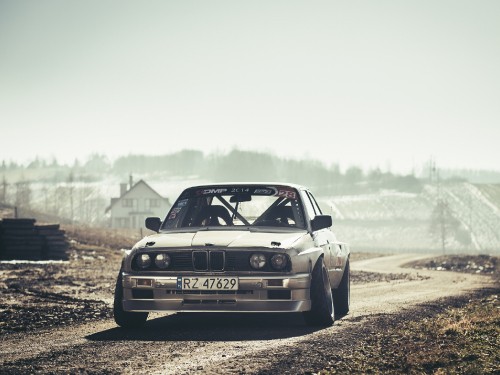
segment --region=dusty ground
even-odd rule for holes
[[[70,260],[66,262],[35,263],[31,262],[5,262],[0,264],[0,335],[12,332],[28,332],[38,328],[65,325],[111,317],[111,307],[116,278],[120,264],[122,252],[94,245],[90,246],[72,241],[70,252]],[[401,280],[413,278],[414,276],[402,273],[396,274],[383,274],[374,272],[352,271],[352,284],[358,284],[379,281]],[[362,254],[355,256],[360,259],[368,259],[379,255]],[[119,244],[124,240],[120,237],[112,240]],[[96,243],[103,243],[99,238]]]
[[[83,321],[99,319],[111,316],[109,307],[112,300],[117,270],[121,259],[121,252],[98,247],[91,247],[73,243],[70,252],[70,260],[66,262],[40,263],[0,263],[0,334],[19,331],[30,331],[42,327],[63,325]]]
[[[500,373],[500,301],[498,297],[500,290],[488,288],[465,295],[445,298],[406,309],[396,314],[378,314],[364,317],[361,324],[346,325],[339,334],[335,336],[324,334],[293,349],[269,368],[259,372],[262,374],[286,373],[293,374],[295,369],[301,369],[301,372],[325,375],[353,373],[360,374],[408,374],[496,374]],[[303,347],[314,347],[314,350],[304,355]],[[280,359],[280,353],[275,352],[276,357]]]
[[[0,373],[7,373],[299,373],[327,371],[337,368],[350,372],[367,372],[361,367],[371,355],[380,355],[374,348],[389,349],[402,346],[400,341],[379,344],[363,349],[366,356],[363,361],[354,359],[361,356],[353,350],[391,329],[396,329],[409,320],[418,320],[425,316],[435,316],[449,305],[458,304],[455,299],[435,301],[454,295],[466,304],[473,290],[495,287],[491,278],[477,274],[462,274],[421,269],[417,270],[403,269],[399,265],[418,260],[423,256],[401,255],[382,257],[360,257],[352,263],[352,296],[351,313],[330,328],[318,330],[305,326],[300,315],[179,314],[171,316],[154,315],[141,331],[118,329],[110,317],[110,307],[116,274],[120,265],[121,253],[96,246],[73,244],[70,262],[48,265],[0,264]],[[354,367],[340,366],[351,362]],[[406,372],[402,367],[391,370]]]

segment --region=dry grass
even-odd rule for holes
[[[339,355],[338,361],[332,361],[331,365],[318,373],[326,375],[346,373],[433,374],[500,374],[500,299],[497,290],[474,297],[464,304],[451,302],[453,307],[443,308],[438,306],[426,307],[418,312],[400,316],[382,318],[372,325],[367,336],[356,334],[358,340]]]
[[[66,231],[67,236],[81,244],[92,246],[96,246],[105,247],[118,250],[123,248],[127,249],[131,248],[134,244],[144,236],[153,233],[148,230],[141,231],[137,229],[120,229],[102,228],[88,227],[80,225],[63,225],[62,229]]]
[[[452,308],[436,317],[419,322],[413,322],[404,330],[400,331],[401,335],[407,338],[410,344],[411,351],[407,358],[407,365],[411,368],[423,370],[427,372],[440,373],[494,373],[500,370],[500,303],[497,294],[478,301],[474,301],[462,308]]]

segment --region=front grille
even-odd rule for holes
[[[206,270],[215,271],[223,271],[225,267],[225,260],[224,251],[193,251],[192,254],[193,269],[196,271],[208,271]]]
[[[222,251],[211,251],[209,252],[210,258],[210,269],[213,271],[220,271],[224,270],[224,252]]]
[[[289,290],[268,290],[267,295],[268,293],[268,299],[285,300],[290,300],[291,298],[291,291]]]
[[[222,290],[216,291],[202,290],[198,291],[184,290],[168,290],[167,289],[166,294],[185,295],[238,295],[253,294],[253,290],[247,290],[227,291]]]
[[[137,267],[136,259],[142,252],[136,255],[132,261],[132,269],[136,271],[191,271],[204,272],[208,271],[221,272],[256,271],[250,265],[249,261],[252,254],[260,251],[222,250],[158,250],[147,253],[151,254],[152,260],[150,267],[144,270]],[[167,253],[171,259],[171,265],[166,269],[161,269],[156,266],[154,260],[154,256],[158,253]],[[260,272],[278,272],[271,267],[271,258],[276,252],[261,252],[266,255],[267,261],[266,266],[258,271]],[[291,269],[291,262],[289,262],[286,268],[282,272],[289,272]]]
[[[207,271],[208,269],[208,252],[206,251],[193,251],[192,255],[193,267],[195,271]]]
[[[183,304],[186,305],[206,304],[236,304],[236,300],[185,300],[184,299]]]
[[[154,297],[154,295],[153,290],[137,289],[132,289],[132,298],[135,299],[153,299]]]
[[[177,271],[189,271],[193,270],[193,265],[191,252],[180,252],[176,253],[168,253],[171,257],[172,261],[171,268]]]
[[[226,259],[226,271],[249,271],[253,270],[250,265],[249,260],[252,253],[246,252],[238,252],[232,253],[232,252],[227,254]]]

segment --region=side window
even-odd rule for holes
[[[129,223],[129,218],[115,218],[115,223],[116,227],[121,228],[129,228],[130,224]]]
[[[158,199],[154,199],[146,198],[145,201],[145,206],[147,209],[156,207],[160,207],[160,201]]]
[[[311,202],[316,213],[316,215],[321,215],[322,213],[322,212],[313,195],[309,192],[307,192],[308,195],[311,200]]]
[[[305,210],[306,210],[309,217],[309,219],[313,219],[316,215],[312,204],[308,194],[304,190],[304,199],[303,199]]]
[[[122,202],[122,207],[137,207],[137,199],[123,199]]]
[[[162,229],[166,229],[179,227],[181,222],[183,221],[185,215],[188,210],[192,210],[193,202],[188,199],[180,199],[171,207],[165,220]]]

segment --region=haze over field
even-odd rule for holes
[[[0,0],[0,374],[106,373],[160,374],[402,373],[500,373],[500,69],[500,0],[82,0]]]
[[[98,151],[113,158],[131,153],[165,154],[187,148],[213,152],[237,148],[275,152],[281,156],[301,158],[306,156],[345,167],[355,164],[364,168],[381,167],[406,174],[434,155],[440,166],[481,169],[498,169],[500,129],[500,44],[499,1],[491,0],[477,2],[452,0],[407,2],[395,1],[270,1],[244,2],[222,1],[149,1],[21,2],[0,0],[0,160],[26,161],[53,155],[66,163]]]

